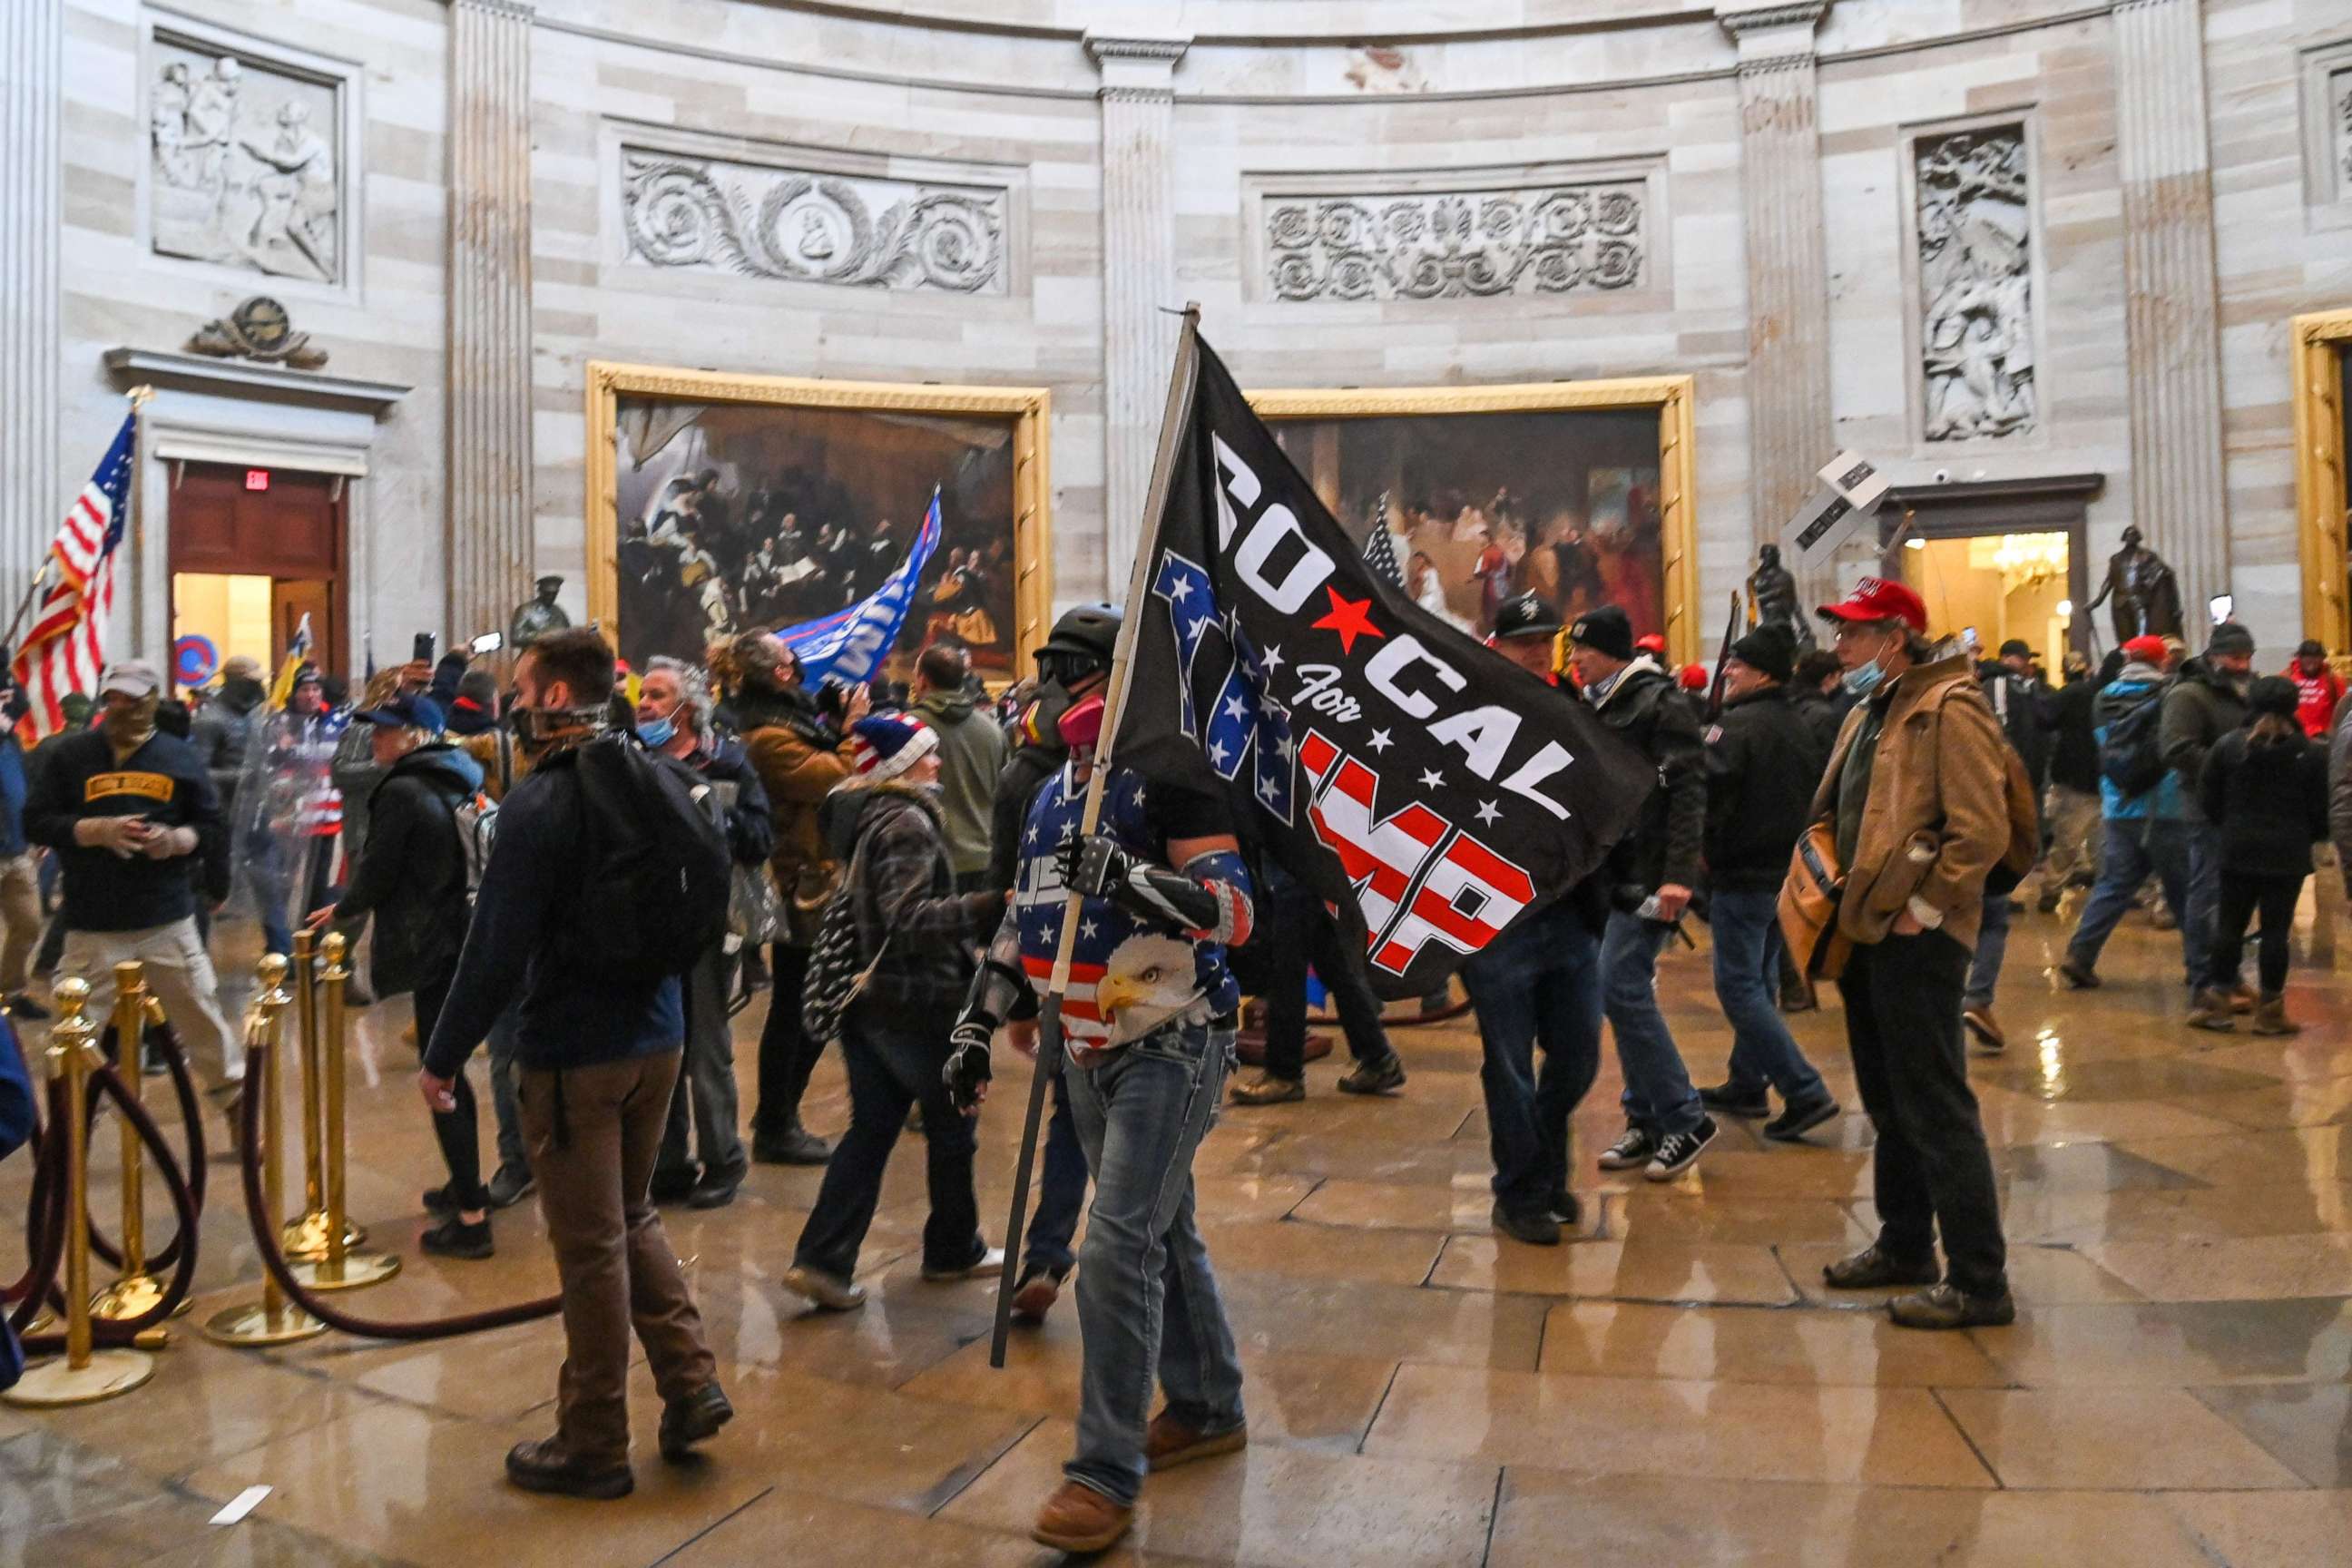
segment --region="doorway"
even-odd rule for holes
[[[242,653],[262,663],[266,679],[275,672],[308,616],[312,660],[329,673],[341,673],[346,592],[345,562],[347,515],[345,482],[341,477],[284,469],[242,468],[192,461],[173,464],[169,499],[172,638],[199,636],[210,641],[220,661]],[[172,672],[174,687],[182,683],[176,658]]]
[[[2086,601],[2100,577],[2085,549],[2087,505],[2104,490],[2104,475],[2090,474],[1895,487],[1880,510],[1882,574],[1906,583],[1925,601],[1933,634],[1958,636],[1973,628],[1983,657],[1994,657],[2004,640],[2026,641],[2054,681],[2070,649],[2095,658],[2098,640]]]

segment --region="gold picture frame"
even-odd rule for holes
[[[585,490],[589,616],[605,627],[617,647],[619,627],[616,443],[619,399],[625,395],[665,397],[681,401],[923,416],[1010,418],[1013,422],[1015,670],[1024,670],[1046,635],[1052,611],[1049,431],[1052,396],[1046,388],[865,382],[715,372],[593,360],[586,367],[585,396],[587,429]]]
[[[1667,645],[1670,657],[1678,666],[1703,658],[1695,499],[1695,378],[1687,374],[1565,382],[1501,384],[1484,386],[1255,390],[1244,394],[1260,416],[1271,422],[1394,416],[1570,412],[1580,410],[1655,409],[1659,422],[1659,514]]]
[[[2352,308],[2296,316],[2292,337],[2293,413],[2299,548],[2303,582],[2303,633],[2336,652],[2352,648],[2352,603],[2347,603],[2347,506],[2352,506],[2352,494],[2347,494],[2341,358],[2352,351]]]

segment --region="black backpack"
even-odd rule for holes
[[[2139,700],[2138,704],[2108,725],[2098,744],[2099,773],[2127,799],[2144,795],[2162,783],[2168,770],[2160,747],[2161,709],[2168,685],[2157,687]]]
[[[583,804],[584,874],[572,921],[571,957],[580,972],[603,977],[659,978],[686,972],[723,941],[730,906],[731,862],[723,826],[704,803],[710,787],[700,775],[673,759],[649,752],[631,738],[614,734],[581,746],[572,754]]]

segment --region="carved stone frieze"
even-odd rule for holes
[[[343,281],[342,216],[346,184],[340,84],[189,37],[159,30],[153,40],[154,72],[144,91],[150,148],[149,229],[154,252],[241,268],[264,274],[339,285]]]
[[[2341,191],[2352,191],[2352,67],[2335,71],[2329,79],[2331,149],[2337,187]]]
[[[2034,301],[2031,293],[2032,226],[2024,126],[2010,125],[1920,136],[1914,143],[1917,255],[1922,313],[1923,438],[1931,443],[2030,435],[2038,424],[2034,365]]]
[[[1633,289],[1645,282],[1647,186],[1640,179],[1530,189],[1266,198],[1262,211],[1268,287],[1273,297],[1284,300],[1419,300]]]
[[[623,226],[628,262],[654,268],[720,271],[785,280],[888,289],[1000,294],[1006,292],[1006,191],[1002,188],[943,186],[892,178],[859,177],[624,147],[621,166]]]

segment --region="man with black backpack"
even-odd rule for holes
[[[2165,762],[2161,729],[2165,695],[2172,689],[2166,668],[2169,655],[2160,637],[2142,635],[2124,644],[2125,665],[2099,691],[2094,704],[2104,836],[2098,877],[2057,973],[2074,989],[2098,987],[2096,963],[2105,942],[2150,875],[2158,877],[2168,904],[2175,910],[2188,910],[2191,837],[2180,778]],[[2195,921],[2184,920],[2180,927],[2188,984],[2202,984],[2204,957]]]
[[[368,737],[379,778],[367,803],[365,844],[341,901],[310,912],[313,930],[341,920],[352,927],[376,917],[369,977],[379,998],[411,992],[419,1043],[431,1037],[456,972],[467,925],[471,863],[458,814],[481,789],[481,772],[473,760],[446,742],[441,708],[427,695],[396,695],[380,707],[353,715]],[[493,1256],[487,1190],[482,1184],[475,1097],[463,1071],[452,1075],[450,1109],[434,1110],[433,1122],[449,1180],[424,1195],[425,1205],[441,1221],[419,1238],[425,1252],[478,1260]]]
[[[675,1461],[731,1417],[690,1291],[648,1190],[681,1058],[684,1026],[679,976],[721,933],[726,917],[730,857],[723,831],[698,797],[709,788],[681,764],[646,753],[632,736],[608,732],[614,680],[614,652],[593,627],[547,634],[526,651],[515,673],[517,735],[534,764],[500,805],[498,850],[485,870],[455,983],[425,1051],[419,1089],[435,1110],[454,1109],[454,1079],[512,997],[516,1002],[521,1123],[561,1280],[567,1348],[552,1438],[520,1443],[507,1455],[508,1476],[524,1489],[611,1500],[633,1489],[625,1393],[634,1325],[663,1400],[660,1452]]]

